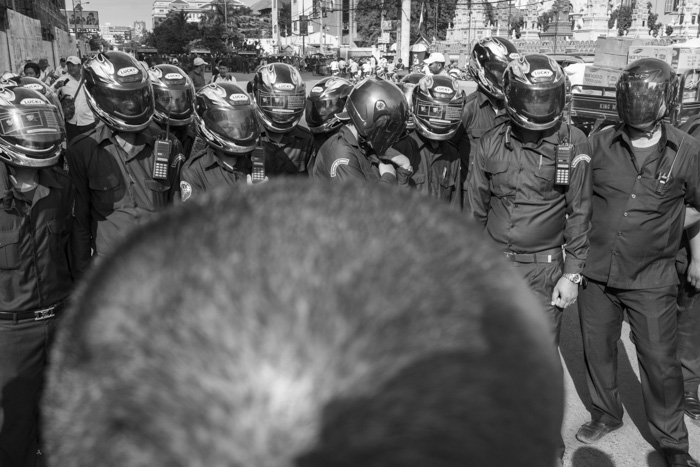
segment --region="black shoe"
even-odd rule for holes
[[[666,454],[665,456],[668,467],[700,467],[700,466],[689,454],[685,453],[679,454]]]
[[[590,421],[581,426],[575,437],[580,441],[587,444],[595,443],[609,433],[618,429],[624,424],[622,422],[612,425],[608,425],[601,421]]]
[[[700,420],[700,400],[697,391],[693,391],[684,393],[685,410],[685,414],[691,418],[695,420]]]

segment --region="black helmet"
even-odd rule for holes
[[[305,84],[299,72],[290,65],[282,63],[274,63],[258,67],[252,81],[248,85],[248,89],[254,97],[257,114],[266,130],[277,132],[287,132],[296,126],[303,115],[306,97]]]
[[[190,124],[194,117],[194,99],[195,89],[191,79],[182,69],[173,65],[161,64],[149,69],[149,74],[154,93],[155,103],[154,120],[160,124],[168,123],[173,126],[184,126]]]
[[[14,80],[18,86],[37,91],[46,97],[51,104],[55,105],[58,109],[60,114],[63,115],[63,109],[60,100],[60,98],[53,88],[44,82],[37,78],[17,76]],[[3,81],[0,77],[0,87]]]
[[[416,131],[423,136],[432,140],[447,140],[453,137],[461,125],[461,119],[465,101],[464,95],[456,81],[450,77],[439,75],[423,77],[413,90],[412,97],[412,105]]]
[[[255,113],[255,107],[250,96],[234,83],[220,82],[215,84],[210,84],[200,89],[196,95],[195,120],[198,133],[203,137],[210,146],[221,151],[233,154],[248,153],[254,150],[260,132]]]
[[[152,89],[147,71],[134,57],[125,53],[116,51],[112,51],[104,53],[99,53],[87,61],[84,65],[84,83],[88,104],[94,114],[108,126],[116,131],[135,132],[145,129],[151,122],[154,111],[154,102]]]
[[[36,91],[19,86],[13,87],[0,87],[0,161],[14,166],[39,168],[52,166],[58,161],[65,138],[65,132],[62,118],[56,106],[50,103],[45,96]]]
[[[359,136],[359,142],[362,147],[370,146],[378,156],[382,156],[390,147],[396,143],[406,129],[408,114],[408,105],[403,93],[395,84],[381,79],[367,78],[356,85],[348,97],[345,109],[341,118],[348,117],[356,128]]]
[[[341,112],[344,108],[348,96],[352,90],[352,84],[346,79],[335,77],[329,77],[321,80],[312,88],[306,102],[305,118],[309,129],[312,133],[328,133],[341,126],[342,122],[337,118],[336,114]]]
[[[413,130],[416,128],[413,114],[413,105],[412,94],[415,87],[422,78],[426,76],[424,73],[410,73],[402,78],[398,85],[404,93],[409,107],[409,116],[407,120],[407,130]]]
[[[509,63],[503,75],[503,89],[505,106],[509,115],[514,123],[523,128],[539,131],[553,127],[560,120],[566,101],[566,78],[561,68],[553,59],[541,54],[529,54]]]
[[[502,100],[503,96],[502,88],[503,84],[503,74],[507,66],[510,61],[519,57],[517,49],[510,41],[499,37],[491,37],[480,40],[476,43],[472,51],[468,67],[470,73],[483,92],[495,99]]]
[[[676,105],[676,97],[678,93],[678,78],[670,66],[662,60],[654,58],[644,58],[635,61],[625,67],[616,85],[617,108],[620,119],[631,127],[645,128],[656,123],[674,110]]]

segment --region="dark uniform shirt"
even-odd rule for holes
[[[79,259],[79,271],[83,271],[89,262],[91,247],[96,255],[104,255],[134,226],[146,222],[172,202],[175,198],[179,199],[179,178],[181,164],[185,161],[179,141],[171,136],[172,146],[167,172],[167,179],[162,180],[153,178],[155,156],[154,147],[156,137],[162,134],[152,126],[142,131],[137,142],[145,145],[139,153],[129,157],[116,141],[110,129],[101,123],[94,130],[75,139],[67,154],[67,160],[70,170],[69,174],[76,187],[77,193],[75,208],[75,217],[78,223],[79,250],[76,254]]]
[[[503,125],[489,132],[481,138],[475,157],[473,170],[468,183],[470,207],[477,221],[484,225],[489,234],[503,250],[518,253],[538,253],[566,245],[566,257],[563,273],[581,273],[588,253],[591,212],[591,194],[590,149],[585,135],[578,129],[569,126],[573,146],[570,179],[570,185],[555,185],[555,158],[557,145],[568,138],[568,125],[562,123],[556,131],[552,130],[537,143],[523,143],[516,138],[509,125]]]
[[[417,144],[420,156],[419,166],[411,178],[411,184],[415,186],[418,191],[448,202],[454,206],[461,207],[462,198],[461,175],[461,158],[457,148],[451,141],[438,141],[439,145],[434,148],[428,139],[424,138],[415,131],[411,133],[411,137]]]
[[[675,260],[683,230],[686,203],[700,210],[700,141],[664,122],[662,136],[655,151],[648,157],[642,167],[637,166],[630,140],[621,124],[590,136],[593,185],[593,210],[590,255],[584,273],[589,278],[606,283],[611,287],[627,289],[656,288],[678,284],[678,279],[675,270]],[[661,183],[660,178],[670,173],[669,181]]]
[[[298,125],[291,130],[283,135],[279,143],[270,139],[266,132],[262,132],[260,138],[260,144],[263,148],[265,157],[265,169],[268,176],[282,175],[307,174],[309,170],[309,165],[314,159],[314,144],[313,136],[308,129],[301,127]]]
[[[494,108],[485,93],[478,89],[467,96],[462,116],[462,124],[460,129],[452,140],[460,149],[464,156],[468,156],[468,160],[464,160],[465,167],[469,168],[470,161],[472,160],[478,144],[478,140],[487,132],[499,125],[508,121],[509,118],[504,108],[498,113]]]
[[[72,213],[75,197],[75,190],[66,173],[56,168],[39,170],[39,184],[32,194],[23,194],[16,190],[10,181],[6,165],[0,163],[0,257],[0,311],[9,312],[32,311],[46,308],[67,298],[73,286],[68,245],[73,225]]]
[[[192,155],[182,168],[181,175],[180,189],[183,201],[220,186],[230,186],[241,183],[246,183],[247,176],[252,170],[252,162],[248,156],[240,156],[234,159],[236,164],[232,166],[224,162],[217,156],[212,148],[208,147],[197,154]]]
[[[338,132],[328,139],[319,152],[313,171],[313,178],[321,180],[341,180],[360,179],[378,183],[397,184],[397,178],[401,184],[407,184],[410,172],[396,168],[397,177],[387,173],[381,176],[378,169],[379,159],[374,155],[367,157],[360,148],[356,138],[347,126],[343,126]]]

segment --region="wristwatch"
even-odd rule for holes
[[[566,273],[562,276],[569,280],[575,284],[580,284],[582,281],[582,275],[577,273]]]

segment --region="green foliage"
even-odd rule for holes
[[[163,22],[154,28],[148,44],[158,49],[160,53],[169,54],[181,54],[187,52],[187,46],[191,41],[196,39],[200,36],[197,24],[187,23],[184,11],[171,11]]]
[[[280,2],[280,6],[278,12],[278,20],[280,31],[280,35],[283,37],[287,37],[292,35],[292,27],[291,2]]]
[[[671,36],[673,34],[674,30],[674,28],[672,26],[668,25],[665,30],[666,37],[667,36]]]
[[[484,10],[485,26],[490,26],[495,25],[495,24],[497,20],[497,16],[491,3],[486,3],[484,6]]]
[[[515,12],[509,19],[509,34],[513,34],[516,38],[520,38],[520,32],[523,27],[525,22],[524,17],[520,11]]]
[[[537,19],[538,28],[543,32],[548,31],[550,24],[555,20],[556,14],[553,10],[549,10],[541,14]]]

